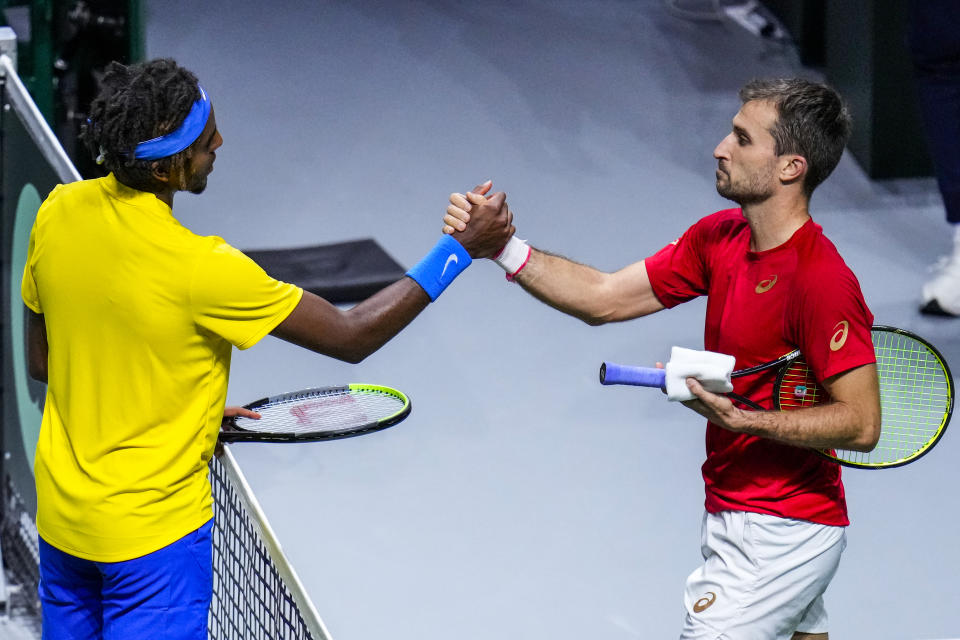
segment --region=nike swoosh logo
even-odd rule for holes
[[[456,254],[450,254],[446,261],[446,262],[440,276],[441,280],[442,280],[445,273],[451,262],[458,263],[458,258]]]

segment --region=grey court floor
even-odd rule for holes
[[[178,195],[174,214],[199,233],[217,234],[243,249],[281,248],[373,237],[401,264],[412,265],[434,244],[448,194],[489,178],[508,195],[520,235],[536,245],[609,270],[643,258],[673,239],[697,218],[728,205],[714,191],[712,148],[729,130],[740,84],[757,75],[806,74],[791,50],[766,46],[735,25],[693,23],[670,16],[659,1],[279,2],[165,0],[148,4],[148,55],[173,57],[196,72],[212,97],[225,143],[204,196]],[[403,334],[360,365],[346,365],[268,338],[248,352],[235,353],[229,399],[235,405],[289,389],[351,382],[397,385],[414,399],[413,416],[392,430],[352,440],[299,446],[235,445],[235,453],[329,629],[337,640],[609,639],[677,637],[683,580],[699,562],[704,420],[652,391],[599,386],[596,369],[604,358],[645,364],[667,357],[672,344],[702,349],[703,305],[697,302],[635,322],[595,329],[552,311],[506,282],[495,264],[475,264]],[[941,638],[960,635],[957,615],[959,438],[948,432],[941,446],[916,465],[886,472],[845,471],[851,519],[848,550],[827,596],[834,638]],[[910,328],[930,338],[960,369],[960,321],[923,319],[914,312],[927,267],[950,248],[939,199],[932,179],[872,183],[849,155],[813,198],[812,212],[856,272],[878,322]]]

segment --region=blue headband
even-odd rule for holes
[[[192,106],[190,111],[179,128],[168,134],[138,143],[135,148],[134,157],[140,160],[154,160],[174,155],[189,147],[200,135],[206,126],[211,110],[211,104],[203,88],[198,85],[201,96]]]

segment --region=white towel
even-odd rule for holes
[[[736,359],[729,355],[707,351],[699,351],[673,346],[670,360],[665,366],[665,377],[667,396],[670,401],[687,401],[695,397],[689,390],[685,382],[688,377],[696,378],[706,390],[716,393],[725,393],[733,390],[731,375]]]

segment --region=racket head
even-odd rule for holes
[[[398,424],[409,415],[412,407],[408,396],[397,389],[380,385],[353,383],[346,386],[310,388],[261,399],[244,406],[261,414],[260,420],[238,416],[224,420],[219,437],[221,442],[303,442],[342,439],[376,432]]]
[[[939,351],[926,340],[906,330],[879,325],[872,328],[872,338],[876,356],[880,391],[882,428],[879,441],[873,451],[867,452],[840,449],[819,451],[826,457],[848,467],[867,469],[876,469],[897,467],[915,461],[927,453],[942,437],[951,419],[954,400],[954,383],[948,366]],[[829,395],[813,376],[805,362],[796,360],[779,372],[773,391],[776,409],[789,410],[829,402]]]
[[[848,466],[869,469],[897,467],[915,461],[930,451],[942,438],[951,419],[954,402],[955,390],[952,374],[943,356],[931,343],[907,330],[885,326],[874,326],[872,336],[876,356],[881,398],[882,424],[880,439],[875,449],[868,453],[838,450],[833,454],[839,462]]]

